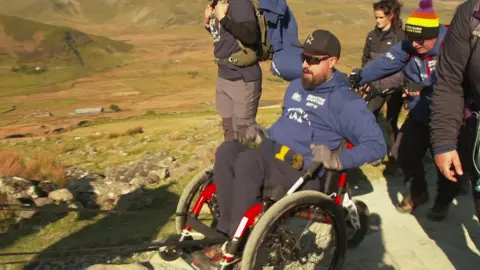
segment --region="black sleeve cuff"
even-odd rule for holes
[[[224,29],[228,31],[229,32],[231,32],[232,24],[233,26],[234,22],[230,17],[226,16],[224,16],[220,21],[220,23]]]

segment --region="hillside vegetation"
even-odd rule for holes
[[[21,63],[32,63],[66,65],[86,65],[91,59],[107,61],[116,57],[115,53],[126,53],[132,50],[133,46],[124,42],[112,40],[104,37],[86,34],[73,28],[53,26],[17,17],[4,15],[0,14],[0,55],[3,59],[3,61],[14,60]]]
[[[204,0],[181,0],[177,1],[165,0],[161,1],[155,0],[70,0],[28,0],[18,1],[0,0],[0,12],[6,13],[40,21],[73,26],[80,24],[114,24],[116,29],[136,31],[140,29],[160,29],[169,27],[175,25],[190,25],[197,24],[199,18],[201,18],[202,11],[207,2]]]

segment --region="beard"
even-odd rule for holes
[[[315,82],[315,77],[313,73],[308,69],[303,69],[301,81],[302,83],[302,87],[307,90],[309,90],[313,89],[317,85]]]
[[[308,68],[304,68],[302,74],[301,80],[302,84],[302,87],[306,90],[311,90],[318,86],[326,81],[326,79],[323,74],[318,74],[320,73],[315,74],[310,70]]]

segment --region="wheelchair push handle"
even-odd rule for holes
[[[323,162],[319,161],[313,161],[308,167],[306,170],[306,171],[302,178],[307,179],[308,179],[312,178],[317,171],[320,167],[321,165],[322,167]]]
[[[291,195],[293,193],[306,181],[313,178],[314,175],[323,163],[324,162],[318,161],[313,161],[308,167],[306,170],[306,171],[303,176],[298,179],[291,188],[287,191],[287,195]]]

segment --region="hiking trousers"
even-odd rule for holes
[[[217,149],[214,170],[214,177],[217,188],[217,197],[219,206],[220,218],[216,229],[232,237],[243,216],[249,208],[262,201],[264,188],[282,185],[287,191],[304,172],[295,169],[289,164],[269,156],[257,149],[252,149],[235,141],[228,141],[222,143]],[[318,177],[305,183],[301,188],[303,190],[321,190],[322,181]]]
[[[217,81],[216,96],[216,109],[222,119],[222,125],[224,132],[224,141],[230,141],[236,138],[243,137],[248,126],[255,122],[262,90],[262,83],[261,79],[254,81],[246,82],[241,79],[232,81],[218,77]]]
[[[428,187],[425,178],[425,173],[423,161],[427,151],[431,151],[429,127],[415,122],[411,117],[407,117],[400,130],[392,150],[393,157],[397,160],[405,176],[405,182],[410,182],[410,195],[414,198],[419,196],[426,192]],[[436,170],[437,178],[437,197],[436,202],[444,204],[449,203],[460,193],[460,182],[453,182],[446,179],[434,163],[433,165]]]

